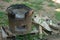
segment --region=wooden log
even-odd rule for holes
[[[15,36],[15,34],[14,34],[8,30],[3,27],[2,27],[1,31],[2,29],[6,35],[9,36]],[[2,34],[3,34],[3,33],[2,32]]]
[[[41,26],[46,30],[48,31],[52,31],[48,24],[46,24],[46,22],[40,24],[35,22],[31,22],[37,24]],[[46,27],[46,25],[47,25],[47,26]]]
[[[2,34],[2,38],[6,38],[8,36],[7,33],[6,33],[4,28],[2,26],[1,28]]]
[[[41,40],[43,37],[42,28],[39,24],[39,34],[41,36],[39,36]]]
[[[59,26],[55,24],[50,24],[52,25],[48,25],[53,29],[56,30],[60,30]]]
[[[43,29],[43,33],[46,35],[48,35],[48,33],[46,33]]]
[[[2,40],[12,40],[13,38],[14,36],[15,38],[15,34],[14,34],[5,28],[3,27],[1,27],[2,33]]]

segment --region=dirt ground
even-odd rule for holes
[[[0,34],[0,40],[2,40],[1,35],[1,31]]]
[[[56,35],[52,35],[48,36],[47,40],[60,40],[60,35],[58,34],[54,34]]]

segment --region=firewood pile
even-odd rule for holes
[[[59,25],[52,22],[52,20],[47,16],[43,17],[38,15],[35,15],[31,18],[33,19],[33,23],[38,24],[40,28],[42,28],[41,30],[39,29],[41,33],[42,31],[42,30],[47,34],[59,33],[58,29],[59,30],[60,30],[59,27]],[[42,27],[40,27],[40,26],[41,26]]]

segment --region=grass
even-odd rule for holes
[[[8,23],[7,16],[4,14],[7,14],[3,11],[0,11],[0,26],[7,25],[8,25]]]
[[[49,3],[48,6],[53,7],[55,7],[54,3]]]
[[[59,5],[58,3],[57,8],[60,8],[60,4]]]
[[[55,5],[53,1],[51,0],[47,0],[48,2],[48,6],[53,7],[55,7]]]
[[[60,21],[60,12],[56,12],[55,15],[56,19]]]
[[[2,0],[6,2],[11,2],[13,0]]]
[[[16,39],[19,40],[25,40],[23,39],[30,40],[38,40],[38,35],[34,34],[36,35],[26,34],[28,35],[24,35],[16,36]]]
[[[41,10],[42,9],[42,5],[40,5],[33,3],[28,2],[24,2],[22,3],[28,6],[34,10]]]
[[[0,4],[0,5],[1,10],[4,6]]]
[[[44,0],[29,0],[22,3],[28,6],[34,10],[38,11],[36,10],[42,10],[42,7]]]
[[[38,1],[34,0],[30,0],[28,1],[34,4],[40,4],[40,5],[45,1],[43,0],[36,0]]]
[[[24,35],[20,35],[18,36],[17,34],[16,39],[17,40],[25,40],[23,39],[30,40],[40,40],[40,38],[38,34],[32,34],[34,35],[28,34]],[[47,39],[45,37],[47,36],[43,34],[43,36],[42,40]]]

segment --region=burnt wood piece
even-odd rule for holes
[[[60,25],[60,23],[56,23],[59,25]]]
[[[2,27],[2,28],[7,35],[10,36],[15,36],[15,35],[4,27]]]
[[[16,40],[15,36],[11,36],[13,37],[7,37],[7,40]]]

